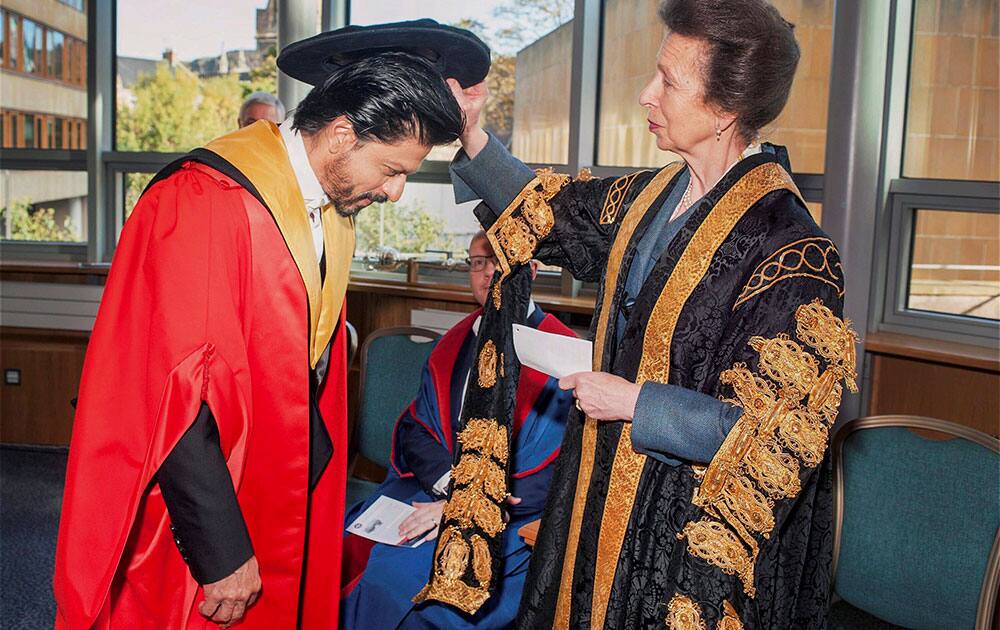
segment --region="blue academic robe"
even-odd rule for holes
[[[490,600],[472,617],[449,606],[433,602],[416,606],[411,600],[428,581],[435,544],[430,540],[415,548],[376,544],[348,533],[345,540],[345,570],[341,622],[343,628],[387,629],[400,628],[503,628],[512,625],[517,611],[531,551],[517,532],[520,527],[540,518],[554,462],[562,440],[567,413],[572,404],[571,392],[560,390],[556,380],[522,365],[516,400],[511,463],[511,493],[522,498],[522,503],[510,509],[510,520],[504,533],[503,576]],[[378,496],[383,494],[404,502],[432,502],[442,498],[431,487],[449,467],[452,460],[465,380],[475,348],[473,325],[480,312],[476,311],[452,328],[439,341],[423,370],[419,395],[396,422],[393,438],[392,464],[385,481],[371,497],[347,510],[345,526],[362,513]],[[570,336],[574,333],[555,318],[536,308],[526,323],[542,331]]]

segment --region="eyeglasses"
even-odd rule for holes
[[[488,263],[495,268],[498,264],[498,260],[496,256],[469,256],[465,261],[472,272],[479,272],[483,271]]]

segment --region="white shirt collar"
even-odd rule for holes
[[[299,132],[292,128],[293,118],[289,117],[278,127],[285,145],[292,168],[306,204],[307,209],[314,210],[321,208],[329,202],[316,175],[309,162],[304,143]]]

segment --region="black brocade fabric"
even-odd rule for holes
[[[776,524],[755,565],[756,597],[746,596],[739,580],[689,554],[686,541],[676,538],[685,524],[702,516],[690,499],[696,485],[689,462],[676,467],[650,459],[646,460],[616,568],[604,628],[664,628],[668,602],[675,593],[685,594],[700,604],[707,627],[714,628],[727,598],[740,614],[746,628],[825,628],[828,603],[832,541],[832,512],[829,457],[818,468],[801,467],[802,490],[796,498],[775,503]],[[669,382],[714,396],[733,397],[732,389],[719,383],[719,375],[739,361],[756,371],[757,353],[747,345],[750,336],[772,337],[783,332],[795,338],[795,309],[818,298],[839,317],[842,311],[842,279],[833,286],[811,277],[789,277],[734,307],[753,270],[776,250],[802,239],[826,238],[799,201],[787,190],[770,193],[749,209],[717,250],[707,272],[683,306],[672,337]],[[523,594],[517,627],[526,630],[553,626],[581,455],[582,419],[575,409],[569,420]],[[604,292],[604,268],[618,222],[654,173],[642,173],[634,180],[614,225],[600,226],[596,220],[613,179],[571,183],[551,201],[556,220],[553,232],[539,247],[537,255],[543,262],[565,266],[584,280],[600,279],[599,301]],[[681,255],[718,200],[751,168],[780,158],[761,153],[741,162],[703,199],[647,277],[617,346],[614,315],[609,316],[603,369],[634,381],[642,356],[643,339],[655,303]],[[615,451],[624,423],[603,422],[600,426],[575,563],[569,627],[589,629],[599,532]],[[617,310],[635,248],[651,218],[651,211],[638,226],[624,254],[610,313]],[[669,184],[652,206],[656,208],[671,188]],[[828,262],[839,271],[839,261],[833,252]]]
[[[477,366],[475,358],[470,373],[458,429],[459,434],[472,418],[495,419],[507,432],[508,444],[512,443],[512,421],[515,409],[517,384],[519,380],[520,367],[514,350],[512,324],[525,324],[531,292],[532,277],[528,266],[515,268],[501,283],[502,309],[494,309],[491,296],[487,298],[476,342],[475,357],[479,357],[485,344],[491,340],[496,346],[498,370],[503,376],[496,379],[496,384],[489,388],[480,387],[477,376]],[[471,527],[458,527],[467,543],[474,534],[486,540],[489,547],[493,576],[504,575],[502,533],[493,537],[474,523]],[[473,574],[473,566],[467,566],[463,581],[473,587],[478,583]],[[456,440],[453,464],[458,464],[464,453],[461,442]],[[509,459],[505,468],[508,492],[511,487]],[[446,515],[442,527],[442,532],[451,525]],[[489,587],[492,593],[498,580],[492,579]],[[449,487],[449,500],[454,487],[454,478]],[[494,285],[500,276],[499,270],[494,277]],[[435,579],[433,564],[430,581]]]

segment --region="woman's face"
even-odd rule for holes
[[[656,70],[653,77],[640,94],[640,104],[648,110],[649,131],[655,135],[658,149],[686,155],[696,152],[698,147],[708,142],[716,143],[715,132],[716,124],[726,125],[711,107],[704,102],[703,64],[708,55],[707,46],[703,41],[667,32],[663,39],[658,53]]]

